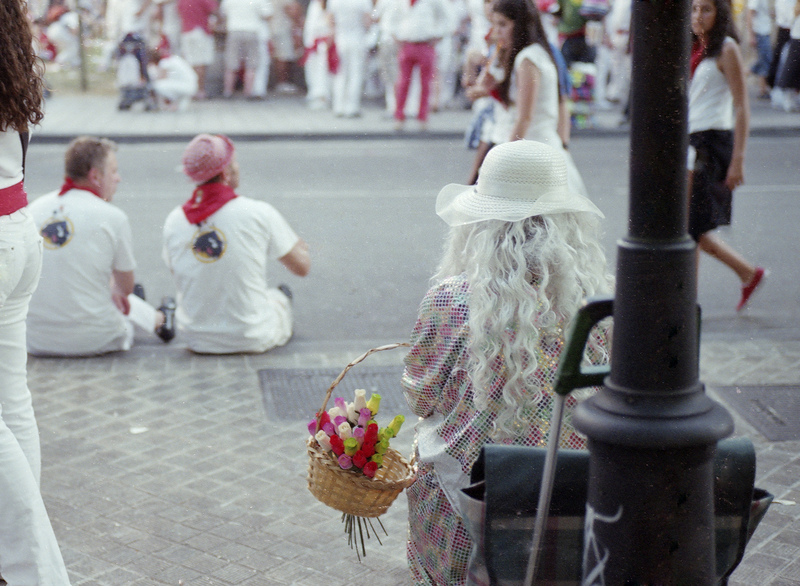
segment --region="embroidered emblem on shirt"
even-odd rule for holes
[[[213,227],[207,228],[200,228],[195,234],[192,239],[192,251],[194,255],[200,262],[209,263],[215,262],[222,258],[225,252],[227,244],[225,236],[223,232],[217,228]]]
[[[66,217],[60,217],[53,216],[45,222],[40,231],[43,241],[44,247],[51,250],[59,249],[67,245],[71,240],[74,234],[74,227],[71,221]]]

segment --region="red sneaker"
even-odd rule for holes
[[[762,267],[756,267],[754,275],[750,282],[742,287],[742,296],[736,308],[737,312],[742,310],[747,304],[755,291],[765,280],[766,272]]]

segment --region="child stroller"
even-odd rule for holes
[[[133,104],[139,101],[144,101],[145,110],[155,110],[156,106],[151,88],[147,71],[147,56],[145,43],[140,34],[134,33],[128,33],[121,41],[118,48],[117,84],[121,94],[118,110],[129,110]]]

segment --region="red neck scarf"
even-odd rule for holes
[[[99,192],[96,189],[89,186],[81,185],[77,185],[71,177],[66,177],[58,195],[61,196],[73,189],[79,189],[91,192],[96,196],[103,199]]]
[[[196,188],[191,197],[182,207],[188,221],[192,224],[199,224],[209,217],[231,200],[237,197],[237,196],[232,188],[224,184],[215,182],[201,185]]]
[[[701,61],[705,58],[706,52],[706,44],[699,39],[698,39],[693,42],[691,51],[690,62],[690,77],[692,77]]]

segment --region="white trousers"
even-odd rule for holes
[[[305,77],[308,90],[307,97],[307,102],[329,102],[331,93],[331,74],[329,70],[327,53],[328,49],[328,43],[320,42],[316,51],[312,52],[307,59],[304,68]]]
[[[39,435],[27,382],[26,319],[30,299],[39,279],[42,261],[42,244],[31,215],[26,208],[0,218],[0,573],[9,584],[31,586],[69,586],[69,581],[65,566],[42,499],[39,486],[41,466]]]
[[[367,50],[364,37],[345,35],[336,39],[336,45],[339,58],[339,66],[333,82],[333,98],[332,105],[334,114],[348,116],[353,116],[360,113],[362,92],[364,84]]]

